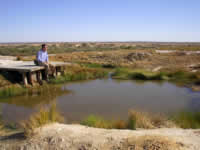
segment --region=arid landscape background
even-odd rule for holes
[[[56,42],[54,43],[47,43],[50,62],[57,61],[68,63],[63,75],[50,79],[50,81],[43,81],[43,86],[37,83],[24,87],[21,83],[20,79],[16,78],[17,74],[4,71],[0,71],[0,102],[3,107],[0,122],[0,148],[5,149],[53,149],[57,147],[60,149],[65,148],[83,150],[98,149],[113,150],[117,149],[122,150],[132,149],[137,150],[176,150],[199,150],[199,142],[200,114],[198,110],[190,111],[196,104],[195,108],[199,105],[197,99],[200,89],[200,43],[176,43],[154,42],[76,42],[72,43],[68,42]],[[120,102],[129,105],[126,94],[119,102],[109,100],[118,99],[112,95],[105,97],[107,91],[111,91],[113,84],[117,88],[119,93],[123,91],[128,91],[129,97],[139,94],[139,99],[136,104],[143,100],[154,102],[154,97],[150,97],[146,94],[153,92],[151,96],[155,95],[159,96],[156,102],[159,106],[159,99],[167,103],[176,103],[168,100],[169,96],[163,98],[164,92],[172,93],[171,98],[176,98],[176,92],[168,88],[173,88],[183,98],[189,101],[189,112],[181,112],[175,113],[171,116],[138,110],[126,109],[126,118],[109,119],[93,114],[81,119],[80,113],[89,112],[93,106],[96,110],[100,105],[100,101],[107,102],[102,104],[102,109],[109,104],[110,108],[106,112],[105,116],[109,116],[110,113],[116,113],[112,107],[116,106],[115,110],[120,109]],[[34,61],[37,51],[40,50],[42,43],[2,43],[0,46],[0,64],[5,65],[8,63],[20,63],[24,61]],[[105,86],[105,90],[97,88],[96,92],[104,91],[104,101],[99,98],[92,97],[87,107],[83,107],[92,94],[88,94],[82,87],[85,86],[90,90],[95,89],[98,85]],[[76,110],[73,114],[79,115],[80,120],[74,123],[64,119],[69,117],[72,109]],[[5,115],[10,116],[7,109],[13,113],[13,106],[16,109],[11,118],[20,122],[14,123],[6,120]],[[74,85],[78,83],[77,89],[73,91],[68,90],[69,84]],[[57,109],[55,105],[51,108],[52,103],[60,104],[64,109]],[[154,90],[150,90],[151,86],[154,89],[162,89],[158,95]],[[76,92],[83,92],[84,96],[76,97]],[[81,100],[74,104],[68,99],[67,94],[71,97],[72,101]],[[145,88],[145,93],[134,88],[140,89]],[[66,109],[67,108],[71,111],[59,112]],[[128,90],[122,90],[123,87],[128,87]],[[175,99],[178,101],[185,101],[182,99]],[[58,122],[66,124],[53,124]],[[75,120],[72,115],[70,120]],[[25,120],[19,120],[21,116]],[[189,97],[190,94],[196,97]],[[91,81],[91,83],[87,84],[87,81]],[[21,111],[21,115],[16,113]],[[134,97],[131,102],[135,101]],[[78,103],[82,101],[82,105]],[[161,109],[164,105],[160,105]],[[82,125],[74,125],[78,123]],[[145,83],[152,83],[145,85]],[[80,81],[86,81],[86,83]]]

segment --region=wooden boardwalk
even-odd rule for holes
[[[32,86],[34,82],[38,82],[40,83],[42,79],[44,79],[45,77],[43,78],[42,73],[43,72],[45,71],[45,67],[43,66],[36,66],[33,61],[11,61],[3,60],[5,61],[0,61],[0,71],[4,71],[12,73],[13,72],[18,72],[21,76],[22,81],[24,85],[31,84]],[[59,75],[64,73],[64,68],[71,63],[57,62],[50,62],[56,69],[56,75]]]

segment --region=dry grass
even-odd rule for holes
[[[144,112],[134,111],[136,110],[132,110],[130,111],[129,112],[129,119],[133,118],[135,120],[136,124],[136,128],[143,128],[150,129],[154,128],[154,126],[149,114]]]
[[[0,123],[0,136],[4,134],[5,133],[4,129],[4,125]]]
[[[50,123],[59,122],[63,122],[64,120],[64,119],[58,111],[57,112],[56,106],[54,103],[50,108],[50,109],[41,108],[39,112],[34,114],[27,120],[21,123],[22,128],[24,129],[24,133],[26,137],[29,137],[35,134],[35,129]]]
[[[142,150],[181,150],[181,149],[184,145],[182,143],[178,143],[174,141],[173,140],[163,136],[150,136],[146,135],[148,136],[142,136],[137,138],[133,137],[134,138],[129,138],[125,143],[123,147],[125,149]]]
[[[138,111],[134,110],[130,110],[129,113],[129,119],[133,118],[134,120],[135,118],[136,125],[135,123],[136,127],[136,128],[140,128],[149,129],[165,127],[176,127],[176,125],[166,117],[163,115],[159,114],[155,114],[147,112]]]
[[[115,121],[113,124],[113,125],[115,129],[126,129],[127,127],[127,123],[123,120],[117,120],[119,121]]]

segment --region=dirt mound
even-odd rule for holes
[[[92,128],[84,126],[78,125],[52,124],[51,124],[37,130],[37,134],[29,139],[20,139],[4,137],[0,137],[0,149],[6,149],[18,150],[16,149],[25,150],[39,150],[44,149],[53,150],[57,149],[58,150],[64,149],[71,150],[199,150],[200,144],[200,135],[199,137],[200,130],[187,130],[175,128],[158,129],[142,130],[144,129],[132,130],[123,130],[111,129],[113,130]]]

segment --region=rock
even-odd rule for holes
[[[163,66],[159,66],[155,68],[151,71],[155,72],[159,71],[162,67]]]

